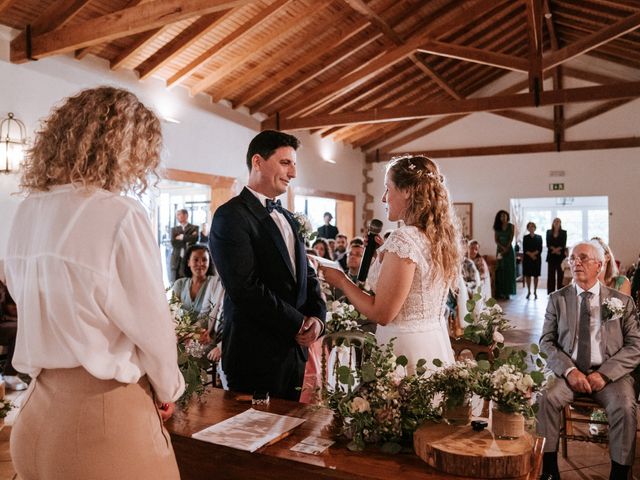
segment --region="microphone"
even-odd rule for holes
[[[367,238],[367,244],[363,256],[359,272],[357,278],[358,282],[365,282],[369,271],[370,265],[378,245],[375,240],[375,237],[382,231],[383,223],[377,219],[372,219],[369,224]]]

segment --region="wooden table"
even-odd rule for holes
[[[399,478],[406,480],[420,479],[427,480],[458,479],[466,478],[443,474],[430,467],[413,453],[385,454],[372,445],[363,452],[352,452],[347,449],[345,441],[338,441],[321,455],[309,455],[290,451],[291,447],[309,435],[331,439],[330,426],[333,416],[332,411],[285,400],[271,399],[270,405],[259,409],[279,414],[305,418],[306,422],[292,431],[288,437],[251,453],[192,439],[191,435],[196,432],[251,408],[250,398],[217,389],[210,389],[200,400],[192,401],[186,411],[178,411],[166,425],[171,435],[181,475],[182,480],[239,479],[255,478],[280,480],[343,479],[380,479],[389,480]],[[531,480],[539,478],[539,460],[538,465],[528,476],[519,477],[520,480]],[[541,459],[540,442],[535,442],[538,446],[536,458]]]

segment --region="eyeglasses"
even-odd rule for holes
[[[597,260],[588,256],[583,254],[577,257],[573,256],[573,255],[569,257],[569,262],[571,265],[575,265],[576,263],[585,264],[586,264],[592,261],[593,261]]]

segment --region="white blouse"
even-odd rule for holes
[[[30,193],[19,206],[11,228],[4,269],[8,288],[18,307],[18,330],[13,365],[17,370],[36,377],[42,369],[83,367],[97,379],[113,379],[125,383],[136,383],[143,375],[147,375],[160,401],[176,401],[184,390],[184,381],[177,364],[176,339],[162,281],[159,250],[154,240],[150,223],[142,206],[133,199],[103,190],[85,191],[69,185],[55,186],[48,192]]]

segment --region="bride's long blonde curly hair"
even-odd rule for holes
[[[436,164],[429,158],[422,156],[403,156],[393,158],[386,167],[389,178],[398,189],[405,192],[409,192],[408,204],[404,213],[405,224],[415,226],[425,233],[431,248],[431,259],[433,263],[434,275],[440,274],[451,288],[456,285],[462,259],[461,239],[459,222],[453,211],[447,188]]]
[[[148,186],[150,174],[157,177],[162,141],[160,122],[154,113],[142,104],[134,94],[125,90],[111,87],[99,87],[82,91],[68,99],[60,106],[54,109],[48,118],[43,121],[25,161],[20,186],[23,192],[36,191],[47,191],[52,186],[70,183],[86,188],[99,188],[118,192],[128,190],[141,194]]]

